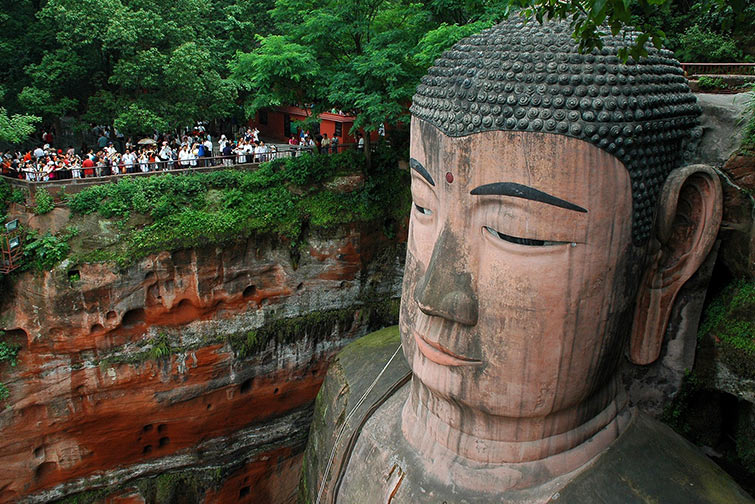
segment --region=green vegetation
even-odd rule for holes
[[[740,467],[739,474],[740,483],[755,476],[755,428],[753,424],[749,406],[742,400],[736,414],[732,414],[730,399],[726,402],[725,394],[715,389],[707,379],[694,373],[688,372],[683,380],[680,390],[662,414],[660,419],[686,438],[699,446],[705,446],[722,451],[723,459],[729,464]],[[750,474],[749,478],[742,473],[742,469]]]
[[[0,222],[5,219],[7,210],[10,203],[23,203],[25,200],[25,195],[24,191],[17,189],[13,189],[11,185],[5,180],[0,177]]]
[[[755,379],[755,281],[743,279],[734,282],[725,288],[708,306],[704,313],[702,322],[699,329],[698,338],[712,336],[719,351],[722,360],[732,372],[741,377]]]
[[[407,215],[410,202],[408,174],[398,169],[396,153],[387,147],[375,153],[375,166],[366,175],[366,181],[361,187],[349,193],[337,192],[326,188],[326,182],[338,176],[366,170],[364,156],[354,151],[335,155],[308,155],[265,163],[256,171],[225,170],[201,174],[156,176],[145,178],[127,178],[115,183],[96,186],[69,197],[67,202],[73,213],[74,222],[80,216],[97,213],[101,218],[117,220],[118,237],[111,246],[93,251],[82,249],[75,259],[80,262],[114,261],[123,266],[149,253],[238,240],[257,234],[275,234],[287,241],[295,250],[300,243],[305,226],[328,229],[349,222],[401,220]],[[55,247],[55,260],[64,256],[65,240],[48,236],[45,250]]]
[[[0,368],[6,362],[10,364],[10,366],[15,367],[17,363],[17,357],[20,349],[20,345],[15,344],[5,341],[5,335],[4,331],[0,331]],[[0,382],[0,403],[4,402],[9,396],[9,391],[6,385],[2,382]]]
[[[708,28],[701,28],[699,25],[695,24],[678,36],[678,40],[677,57],[684,61],[709,62],[722,62],[741,61],[743,57],[743,52],[738,46],[736,41],[729,35],[715,32]]]
[[[371,331],[387,326],[396,324],[398,320],[399,299],[388,299],[382,301],[359,304],[336,310],[315,311],[300,316],[275,320],[252,331],[234,334],[225,334],[209,336],[190,345],[183,345],[178,338],[162,333],[153,338],[145,339],[139,343],[138,349],[119,349],[95,362],[99,366],[105,368],[122,364],[139,365],[149,361],[160,361],[176,354],[190,351],[212,344],[227,344],[238,360],[253,357],[273,342],[277,345],[292,343],[306,335],[311,338],[324,339],[336,329],[344,333],[356,323]]]
[[[356,323],[362,324],[369,330],[374,330],[398,323],[399,299],[389,299],[383,301],[348,307],[342,309],[308,313],[301,316],[276,320],[257,329],[244,334],[232,335],[226,338],[236,357],[240,359],[254,355],[269,345],[272,340],[276,345],[290,343],[302,338],[306,334],[311,338],[321,339],[326,337],[336,329],[343,333]]]
[[[45,188],[38,188],[35,194],[35,204],[33,208],[33,212],[37,215],[42,215],[48,213],[54,209],[54,202],[52,197],[49,193]]]
[[[107,497],[119,494],[123,490],[130,489],[136,486],[141,494],[147,501],[157,504],[169,504],[179,502],[200,502],[206,491],[211,488],[217,488],[228,471],[218,468],[194,471],[172,472],[150,477],[143,477],[134,481],[128,481],[115,487],[104,483],[105,487],[68,496],[54,502],[58,504],[93,504],[105,501]]]
[[[728,87],[722,77],[700,76],[697,82],[700,89],[706,90],[721,89],[725,89]]]
[[[30,269],[37,272],[48,271],[52,270],[58,263],[65,259],[70,251],[69,241],[78,234],[78,229],[74,226],[69,226],[66,230],[55,235],[48,232],[40,236],[35,230],[31,230],[27,233],[24,245],[23,256],[23,265],[20,271],[25,271]]]
[[[9,115],[4,107],[0,107],[0,141],[12,143],[17,143],[23,141],[33,133],[35,129],[35,124],[41,121],[41,117],[25,114],[17,114]],[[1,99],[3,94],[0,94]]]
[[[754,3],[746,0],[478,0],[409,2],[405,0],[324,0],[316,3],[291,0],[187,0],[170,4],[156,0],[48,0],[41,2],[23,0],[9,3],[0,18],[0,59],[12,62],[0,78],[0,140],[19,142],[28,136],[42,117],[46,129],[64,116],[74,118],[73,128],[85,131],[92,124],[114,125],[128,135],[150,134],[154,129],[168,131],[204,121],[240,119],[262,106],[311,103],[314,113],[335,108],[359,115],[357,126],[373,131],[381,123],[394,124],[406,114],[405,107],[419,79],[433,59],[460,38],[519,12],[539,21],[547,17],[568,20],[584,50],[601,46],[604,32],[618,33],[633,25],[642,33],[634,47],[624,55],[640,56],[648,42],[658,46],[664,41],[684,59],[694,61],[746,59],[753,46]]]
[[[150,361],[160,361],[167,358],[176,353],[189,350],[189,348],[175,345],[175,344],[166,333],[160,333],[156,337],[144,340],[139,343],[139,350],[126,352],[116,353],[100,359],[97,363],[100,367],[105,368],[123,364],[138,365]]]

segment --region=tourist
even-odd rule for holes
[[[223,166],[233,166],[234,145],[230,142],[226,141],[226,143],[222,150],[223,162]]]
[[[331,141],[328,137],[327,133],[324,133],[321,142],[321,152],[326,154],[330,153],[329,152]]]

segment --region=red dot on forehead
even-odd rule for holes
[[[448,183],[452,183],[454,179],[453,175],[451,172],[447,172],[445,176]]]

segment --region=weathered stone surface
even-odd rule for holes
[[[646,366],[638,366],[625,361],[622,370],[623,381],[627,389],[630,402],[649,414],[656,416],[660,415],[680,389],[684,378],[694,365],[697,342],[697,333],[703,306],[719,250],[718,243],[706,259],[703,265],[682,288],[677,296],[666,331],[660,356],[656,362]]]
[[[348,438],[368,414],[371,406],[394,384],[407,375],[409,369],[401,351],[392,359],[400,344],[398,326],[392,326],[359,339],[344,348],[329,367],[328,376],[318,394],[301,478],[299,499],[302,504],[316,503],[319,494],[322,502],[333,502],[337,479],[349,461]],[[369,355],[370,365],[365,365],[365,355]],[[381,369],[391,359],[391,366]],[[369,390],[368,394],[363,399],[361,395]]]
[[[755,156],[739,154],[730,158],[723,167],[721,176],[723,184],[724,204],[723,220],[720,233],[722,243],[721,259],[733,276],[755,278]]]
[[[22,346],[17,367],[2,374],[12,396],[0,416],[0,502],[47,502],[76,493],[126,485],[176,471],[219,471],[223,477],[205,497],[206,502],[225,502],[249,495],[247,502],[287,502],[292,496],[311,414],[311,406],[324,375],[329,357],[348,341],[395,318],[404,254],[403,237],[389,241],[380,230],[352,225],[327,233],[311,233],[297,262],[292,259],[287,245],[264,238],[148,256],[123,272],[108,264],[84,264],[73,270],[65,263],[46,275],[23,274],[15,279],[1,301],[0,329]],[[110,502],[152,502],[150,495],[115,492]]]
[[[708,163],[718,167],[722,166],[740,146],[743,136],[743,121],[745,120],[748,97],[746,93],[732,94],[711,94],[701,93],[696,95],[699,104],[702,109],[702,114],[700,119],[703,133],[698,150],[698,162]]]

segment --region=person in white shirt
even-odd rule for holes
[[[163,170],[169,170],[169,162],[171,158],[172,151],[167,141],[164,141],[160,151],[159,152],[159,156]]]
[[[134,173],[134,165],[136,161],[136,157],[134,153],[130,150],[126,150],[125,154],[123,156],[123,162],[125,169],[125,173]]]
[[[181,148],[178,155],[179,163],[180,168],[187,168],[189,165],[189,156],[188,145],[184,144]]]
[[[241,139],[238,144],[236,148],[235,147],[234,152],[237,156],[237,163],[241,164],[246,162],[246,144],[245,140]]]
[[[203,144],[204,145],[205,153],[205,157],[209,158],[213,157],[213,144],[211,140],[209,135],[208,135]],[[208,160],[206,164],[208,167],[211,163],[212,162]]]
[[[244,150],[246,154],[246,158],[248,162],[254,162],[254,157],[256,147],[254,143],[253,142],[249,142],[245,144]]]

